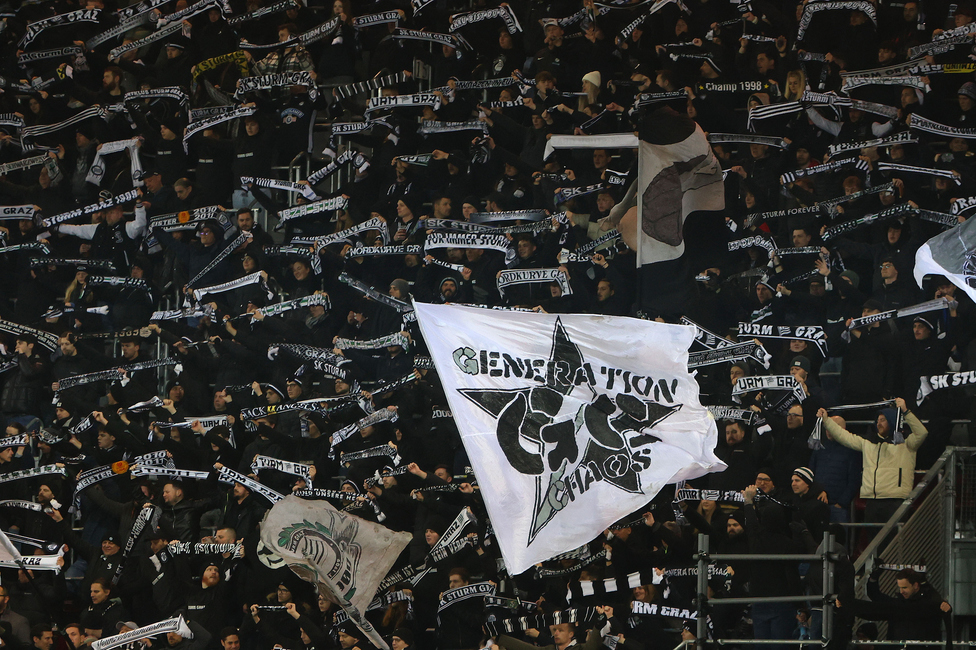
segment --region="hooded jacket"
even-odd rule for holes
[[[928,434],[927,430],[913,413],[908,412],[903,415],[912,432],[906,439],[904,444],[891,444],[888,440],[875,437],[874,441],[855,435],[844,429],[831,419],[825,417],[824,424],[833,439],[848,448],[861,452],[863,465],[860,497],[870,499],[903,499],[907,498],[914,484],[914,474],[917,452]]]

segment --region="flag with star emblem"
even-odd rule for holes
[[[415,304],[416,314],[483,495],[508,572],[513,576],[544,560],[587,543],[615,521],[648,503],[664,485],[726,469],[713,452],[717,437],[716,424],[699,400],[699,387],[687,369],[688,350],[695,336],[695,328],[620,317],[585,315],[559,315],[485,310],[471,306]]]

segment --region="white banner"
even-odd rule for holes
[[[301,578],[311,583],[332,602],[338,604],[374,642],[387,646],[363,616],[376,593],[380,582],[412,538],[408,533],[394,532],[383,526],[337,510],[325,501],[310,501],[291,495],[285,497],[273,506],[262,523],[258,554],[264,563],[273,566],[276,561],[285,563]]]
[[[513,576],[546,559],[581,546],[622,517],[645,505],[668,483],[696,478],[726,467],[712,452],[717,438],[715,422],[699,401],[699,387],[688,371],[688,350],[695,337],[694,328],[621,317],[516,313],[459,306],[415,303],[416,313],[493,521],[506,523],[494,530],[508,571]]]

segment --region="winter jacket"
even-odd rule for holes
[[[834,440],[851,449],[861,452],[863,464],[860,494],[861,498],[878,499],[903,499],[907,498],[914,484],[914,473],[916,461],[916,454],[928,434],[927,430],[914,414],[908,412],[903,416],[912,432],[906,439],[904,444],[894,444],[878,439],[874,441],[850,433],[828,418],[824,418],[824,424]]]
[[[813,471],[818,483],[822,484],[827,491],[830,504],[838,504],[846,510],[856,495],[857,489],[861,482],[861,460],[855,452],[833,440],[825,440],[823,449],[812,451],[809,468]]]
[[[947,630],[951,639],[951,620],[949,614],[942,612],[940,606],[944,599],[934,588],[927,584],[923,584],[919,592],[908,598],[887,596],[881,593],[878,582],[870,579],[867,588],[867,592],[872,601],[857,600],[852,603],[852,609],[856,616],[870,620],[888,620],[889,625],[887,638],[893,640],[917,640],[938,641],[942,639],[941,622],[945,621]]]
[[[16,354],[17,367],[7,375],[7,380],[0,395],[0,410],[8,416],[18,414],[36,414],[40,412],[41,397],[47,366],[40,354],[36,353],[29,358],[22,354]]]

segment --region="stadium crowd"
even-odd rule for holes
[[[0,440],[0,526],[23,553],[63,565],[60,573],[1,564],[0,644],[13,649],[72,650],[182,613],[189,626],[150,641],[171,650],[371,649],[367,638],[339,609],[289,570],[262,563],[258,527],[276,492],[316,498],[415,538],[396,565],[430,570],[386,586],[367,617],[394,649],[565,648],[670,648],[696,634],[694,558],[697,531],[711,534],[713,550],[756,556],[720,567],[709,579],[710,596],[812,596],[808,604],[719,605],[703,611],[711,638],[819,638],[823,607],[819,565],[762,561],[764,554],[814,552],[833,523],[886,521],[950,440],[953,419],[972,416],[971,388],[926,389],[925,378],[975,367],[976,309],[965,293],[943,277],[912,279],[917,248],[976,209],[974,8],[968,1],[770,0],[514,1],[497,6],[441,0],[338,0],[327,6],[265,1],[9,0],[1,6],[0,246],[0,405],[6,437]],[[715,407],[724,471],[692,482],[684,501],[668,490],[584,548],[518,576],[506,575],[469,462],[410,307],[410,300],[628,316],[697,324],[701,350],[718,360],[697,368],[703,403]],[[679,295],[663,307],[642,300],[655,291],[615,231],[638,173],[636,150],[603,145],[545,152],[550,136],[642,132],[650,123],[692,119],[712,138],[725,186],[725,228],[704,234],[728,251],[684,272]],[[834,647],[852,638],[875,639],[883,619],[889,639],[940,640],[951,607],[912,567],[897,571],[898,593],[882,594],[875,569],[864,601],[853,597],[853,568],[839,544]],[[483,623],[568,609],[589,612],[578,623],[556,617],[507,636]],[[442,592],[486,581],[498,585],[497,597],[443,603]],[[720,355],[735,337],[764,344],[748,358]],[[477,518],[447,545],[437,543],[466,508]],[[738,380],[765,376],[796,378],[787,391]],[[295,160],[315,172],[299,182],[285,172]]]

